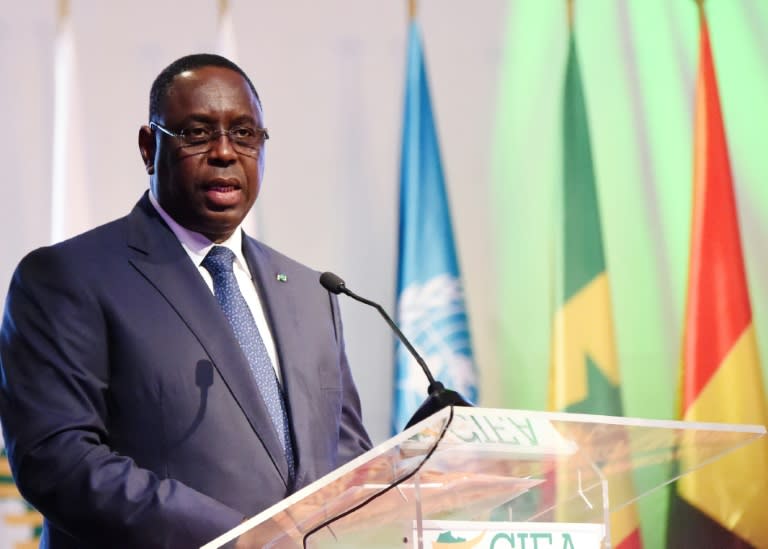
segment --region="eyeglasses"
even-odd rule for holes
[[[183,147],[191,153],[205,153],[210,151],[217,140],[222,136],[226,135],[230,141],[235,151],[242,154],[251,155],[258,154],[259,150],[269,138],[269,134],[267,128],[254,127],[246,125],[236,126],[227,130],[215,130],[209,126],[203,125],[190,126],[178,132],[174,132],[155,122],[150,122],[149,126],[181,141]]]

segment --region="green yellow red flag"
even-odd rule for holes
[[[553,324],[549,401],[549,408],[554,410],[619,416],[623,414],[622,401],[619,388],[620,376],[615,345],[609,282],[603,247],[599,203],[596,189],[586,105],[579,67],[575,34],[571,24],[564,87],[563,122],[563,158],[562,233],[559,243],[556,288],[556,311]],[[642,547],[637,508],[628,504],[611,515],[612,546],[617,549],[638,549]],[[634,490],[631,475],[627,475],[611,483],[609,497],[629,501]]]
[[[753,323],[726,137],[706,16],[703,3],[699,2],[700,35],[695,114],[692,224],[687,299],[680,382],[680,417],[687,421],[767,424],[766,403]],[[726,549],[768,548],[768,524],[766,520],[768,505],[768,441],[762,439],[678,480],[671,498],[667,542],[668,548],[693,547]]]

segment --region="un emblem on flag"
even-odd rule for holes
[[[471,401],[475,401],[477,396],[475,368],[472,359],[472,352],[462,285],[459,279],[448,274],[442,274],[428,280],[423,284],[411,284],[401,293],[398,305],[398,315],[401,329],[426,361],[436,379],[442,381],[446,387],[456,390]],[[411,414],[424,400],[426,383],[423,372],[404,347],[398,345],[398,389],[405,408],[410,409]]]

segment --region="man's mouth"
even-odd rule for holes
[[[242,188],[239,182],[235,180],[230,180],[219,179],[206,183],[203,188],[204,193],[211,205],[219,207],[228,207],[236,205],[239,201]]]

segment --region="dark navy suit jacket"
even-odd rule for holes
[[[370,448],[370,442],[361,421],[359,400],[347,363],[337,300],[318,284],[318,274],[250,238],[244,238],[244,251],[276,343],[297,457],[296,481],[288,482],[287,465],[276,434],[245,359],[215,298],[176,238],[144,195],[130,215],[57,245],[36,250],[23,259],[12,278],[0,335],[0,416],[12,470],[22,495],[46,516],[42,546],[58,549],[80,547],[183,548],[201,545]]]

